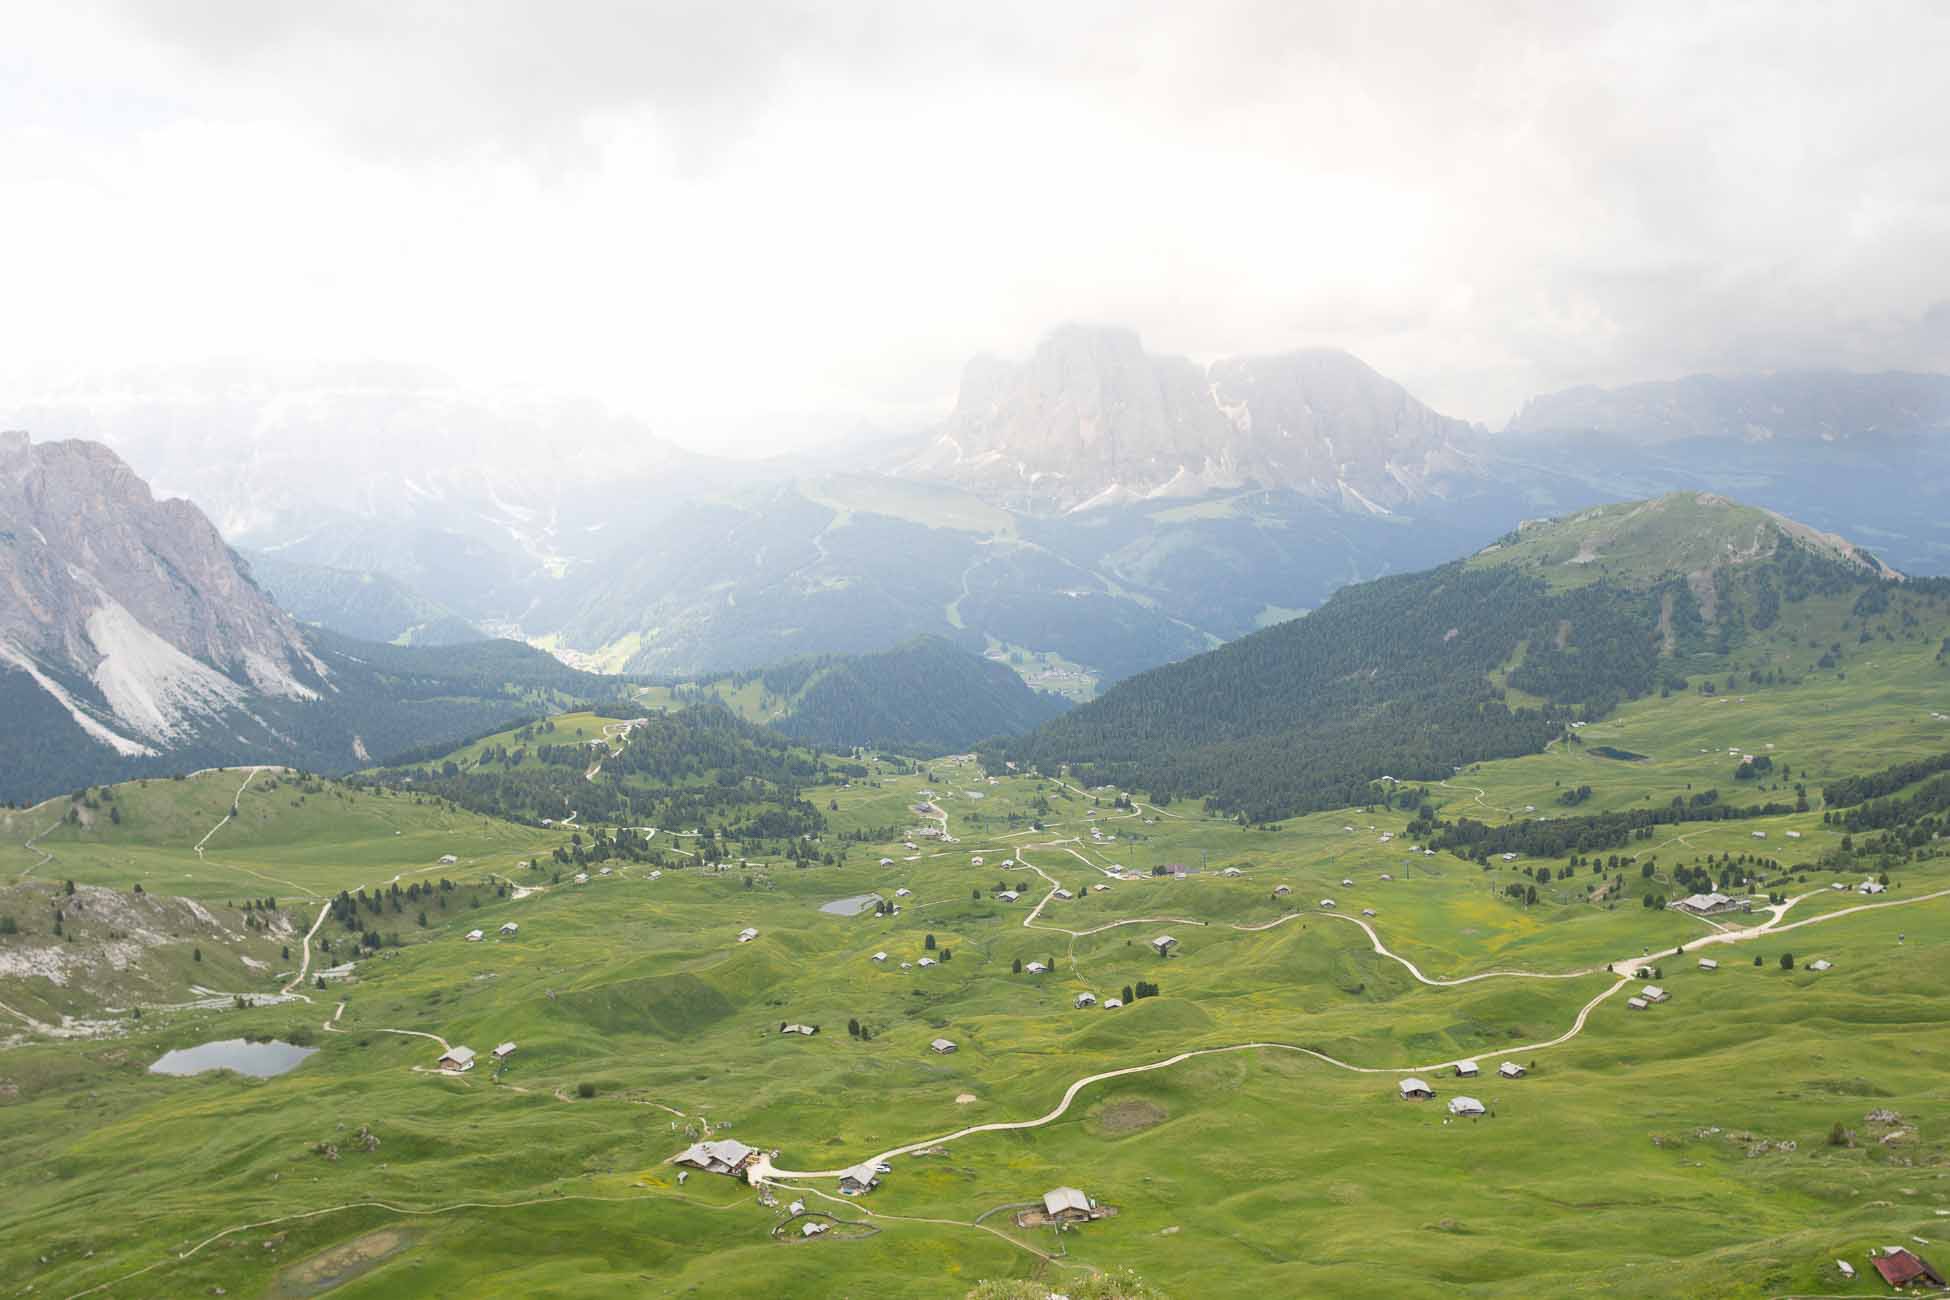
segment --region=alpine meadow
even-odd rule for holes
[[[0,373],[0,1274],[20,1297],[668,1297],[1086,1300],[1324,1297],[1801,1300],[1950,1291],[1950,277],[1945,10],[1917,3],[1765,13],[1723,2],[1567,8],[964,3],[282,6],[220,0],[193,7],[25,5],[0,154],[14,186]]]

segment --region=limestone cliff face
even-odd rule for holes
[[[898,470],[907,476],[949,480],[1017,509],[1063,512],[1150,499],[1179,498],[1250,485],[1293,490],[1365,511],[1384,512],[1439,490],[1444,477],[1472,473],[1470,426],[1430,410],[1401,387],[1346,353],[1326,349],[1224,360],[1205,368],[1186,358],[1149,355],[1129,330],[1071,326],[1052,332],[1026,361],[1010,362],[982,356],[967,365],[955,411],[926,450]]]
[[[305,700],[328,688],[325,669],[309,652],[295,623],[268,599],[197,507],[183,500],[158,501],[126,463],[101,444],[82,441],[35,443],[24,433],[0,433],[0,669],[27,673],[94,739],[127,754],[162,751],[262,696]]]

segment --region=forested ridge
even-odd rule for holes
[[[759,682],[767,696],[787,701],[786,714],[767,725],[800,742],[839,752],[860,746],[929,756],[965,749],[990,738],[1020,734],[1060,714],[1068,705],[1059,697],[1034,690],[1006,665],[986,660],[935,636],[922,636],[879,654],[810,656],[766,668],[706,679],[700,686],[728,685],[735,689]]]
[[[7,719],[6,745],[0,747],[0,798],[39,798],[62,789],[243,762],[276,762],[336,775],[407,751],[446,753],[466,737],[503,729],[527,717],[615,699],[627,688],[621,680],[582,672],[522,643],[500,640],[439,647],[402,646],[363,642],[320,628],[306,628],[305,638],[326,669],[314,700],[253,697],[247,710],[232,711],[224,725],[213,723],[154,757],[125,757],[84,735],[65,709],[24,673],[0,670],[0,717]],[[62,681],[78,698],[88,698],[93,686],[82,679]]]
[[[1762,562],[1634,584],[1606,578],[1558,591],[1527,567],[1462,562],[1345,588],[1312,614],[1127,681],[1018,741],[984,747],[984,761],[1052,771],[1066,763],[1084,784],[1116,783],[1160,797],[1203,796],[1212,810],[1254,821],[1370,801],[1374,780],[1438,780],[1473,762],[1537,752],[1575,718],[1594,719],[1645,693],[1685,687],[1679,665],[1709,669],[1800,601],[1859,589],[1871,600],[1887,583],[1782,538],[1775,554]]]
[[[783,839],[821,831],[825,820],[799,791],[831,776],[823,760],[766,729],[743,721],[720,703],[708,701],[680,711],[644,714],[619,754],[605,745],[557,741],[551,721],[530,723],[513,732],[511,741],[488,747],[468,767],[449,759],[382,768],[371,779],[380,784],[436,795],[474,811],[533,824],[579,814],[579,821],[683,829],[719,827],[742,839]],[[592,780],[587,773],[600,758],[601,767]]]

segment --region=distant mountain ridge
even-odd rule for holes
[[[1324,349],[1223,360],[1205,368],[1187,358],[1148,354],[1132,330],[1073,325],[1054,330],[1021,362],[979,356],[965,367],[956,409],[924,451],[894,469],[898,474],[950,481],[1011,508],[1037,513],[1059,513],[1253,487],[1287,490],[1379,514],[1437,491],[1444,476],[1472,474],[1472,427],[1432,411],[1397,385],[1347,353]]]
[[[1534,397],[1510,422],[1506,432],[1525,435],[1591,433],[1658,442],[1698,438],[1738,439],[1755,442],[1841,441],[1872,436],[1942,435],[1950,432],[1950,376],[1924,373],[1810,370],[1750,375],[1699,375],[1614,388],[1587,386]]]
[[[978,742],[1023,733],[1061,714],[1068,706],[1062,698],[1034,690],[1006,665],[979,657],[940,638],[925,635],[880,653],[806,658],[755,671],[707,679],[691,689],[760,685],[766,702],[758,711],[769,727],[804,743],[836,752],[861,747],[929,755],[968,749]]]
[[[47,793],[100,781],[234,763],[289,763],[333,772],[556,703],[611,696],[616,684],[574,671],[527,647],[499,641],[433,651],[374,645],[302,628],[265,593],[197,507],[181,499],[157,500],[143,480],[106,446],[78,441],[35,443],[23,433],[0,434],[0,713],[7,725],[0,756],[0,800]]]
[[[362,640],[415,645],[455,644],[486,639],[486,634],[447,608],[424,597],[403,582],[383,572],[350,570],[292,560],[282,554],[246,553],[244,557],[255,580],[279,605],[297,618]]]

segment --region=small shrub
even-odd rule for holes
[[[583,1081],[576,1084],[576,1095],[582,1099],[593,1099],[597,1094],[597,1085],[589,1081]]]

